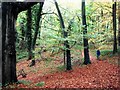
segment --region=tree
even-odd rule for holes
[[[120,2],[118,2],[118,23],[119,21],[118,26],[118,46],[120,46]]]
[[[113,26],[114,38],[113,49],[113,53],[114,55],[117,51],[117,44],[116,31],[116,2],[114,2],[112,8],[113,20]]]
[[[3,86],[10,83],[17,82],[16,69],[16,54],[15,45],[16,39],[15,32],[16,34],[15,29],[15,24],[17,17],[18,13],[27,9],[35,4],[36,4],[36,2],[32,3],[28,2],[2,2],[2,12],[3,10],[2,15],[2,37],[1,36],[0,38],[2,38],[2,52],[1,51],[2,55],[2,84]]]
[[[32,43],[32,48],[34,51],[35,47],[36,41],[39,29],[39,23],[41,19],[42,14],[41,16],[42,9],[44,2],[40,2],[39,4],[39,8],[37,13],[37,17],[35,21],[35,30],[34,37]]]
[[[85,6],[85,0],[82,0],[82,17],[83,31],[83,36],[84,50],[84,64],[86,65],[91,63],[89,55],[89,48],[87,36],[87,28],[86,19]]]
[[[3,33],[1,34],[3,34],[2,43],[3,45],[2,46],[3,52],[2,50],[3,54],[2,61],[2,65],[3,73],[2,71],[3,75],[2,76],[4,77],[3,82],[3,84],[10,82],[15,82],[17,81],[16,72],[16,57],[15,53],[16,55],[15,46],[15,32],[14,23],[16,16],[17,15],[13,14],[12,5],[9,3],[2,3],[2,11],[4,11],[2,14],[2,27],[3,25],[2,29]]]
[[[2,53],[0,53],[0,86],[1,88],[2,78]],[[2,52],[2,38],[0,38],[0,52]],[[0,15],[0,29],[3,28],[1,27],[2,15],[0,14]],[[0,1],[0,13],[3,13],[2,12],[1,3]],[[2,31],[0,30],[0,35],[1,37],[2,35]]]
[[[67,59],[66,64],[66,70],[71,70],[72,69],[71,64],[71,57],[70,48],[68,40],[65,40],[64,43],[65,48],[64,57],[64,63],[65,61],[65,57]],[[60,10],[58,6],[58,4],[56,0],[54,0],[56,8],[57,9],[60,22],[60,26],[61,26],[63,33],[63,37],[66,39],[68,37],[68,33],[69,32],[65,31],[65,27],[62,15],[61,14]]]
[[[25,22],[21,23],[21,29],[22,37],[22,41],[24,41],[25,34],[24,25],[23,23]]]
[[[27,11],[27,29],[26,33],[27,41],[28,55],[28,60],[32,59],[32,55],[33,57],[32,52],[32,46],[31,48],[32,44],[32,33],[31,29],[32,21],[31,9],[30,7]]]

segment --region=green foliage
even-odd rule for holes
[[[41,87],[45,85],[45,82],[43,81],[41,82],[39,82],[34,85],[36,86],[40,86]]]
[[[50,63],[53,59],[49,57],[50,58],[46,58],[45,63],[46,67],[48,67]]]
[[[17,50],[17,62],[18,62],[22,59],[26,58],[28,54],[28,52],[26,51],[21,50],[23,51],[19,50]]]
[[[91,3],[89,3],[86,8],[87,16],[88,32],[88,37],[90,41],[91,43],[91,41],[94,42],[95,47],[98,48],[99,46],[106,45],[110,45],[113,40],[112,39],[113,36],[112,31],[113,33],[112,28],[112,21],[111,10],[113,9],[109,8],[111,4],[112,3],[103,3],[105,4],[101,3],[97,3],[93,2]]]
[[[64,71],[66,67],[64,65],[60,65],[56,68],[60,71]]]
[[[120,55],[120,46],[118,46],[118,52]]]
[[[111,50],[101,50],[101,56],[112,56],[113,54],[112,55],[113,51]]]
[[[57,17],[57,12],[53,6],[53,3],[49,3],[52,5],[48,7],[50,8],[45,9],[44,7],[43,12],[46,13],[52,13],[50,14],[46,14],[42,15],[42,24],[40,32],[40,36],[39,34],[36,42],[37,46],[35,50],[35,58],[41,58],[41,57],[38,52],[42,49],[40,49],[41,46],[45,46],[45,49],[50,52],[54,52],[54,53],[59,51],[65,49],[65,47],[63,47],[63,42],[66,40],[68,40],[71,47],[73,48],[70,49],[81,50],[83,49],[83,29],[81,16],[81,12],[80,8],[72,9],[68,8],[70,7],[63,8],[63,6],[60,6],[60,8],[65,24],[65,31],[69,32],[68,33],[68,38],[63,39],[63,33],[60,26],[60,22],[58,16]],[[112,47],[113,38],[112,22],[112,18],[111,14],[112,10],[110,7],[111,7],[111,3],[100,3],[93,2],[86,4],[86,8],[87,24],[88,34],[85,36],[87,37],[89,41],[89,45],[90,49],[98,49],[96,48],[105,49],[111,49]],[[17,60],[24,58],[28,55],[27,54],[26,50],[20,51],[19,52],[19,42],[21,41],[22,37],[22,33],[21,31],[23,28],[21,28],[21,24],[23,23],[24,30],[25,32],[26,30],[26,11],[22,12],[18,15],[18,17],[16,26],[17,28],[17,37],[18,35],[17,42],[17,46],[16,48],[18,49],[17,52]],[[35,27],[36,14],[39,8],[39,4],[32,6],[32,35],[33,35]],[[108,52],[103,51],[103,55],[106,55]],[[71,25],[71,28],[68,29],[69,25]],[[73,55],[76,52],[72,52]],[[74,42],[76,42],[75,46],[74,43]],[[110,48],[107,47],[109,46]],[[103,14],[102,12],[103,10]],[[48,65],[47,63],[46,65]],[[73,44],[73,47],[72,46]]]
[[[37,73],[39,69],[36,69],[32,67],[30,67],[30,72],[35,73]]]
[[[18,82],[23,84],[26,85],[30,85],[32,83],[30,81],[24,80],[19,80]]]

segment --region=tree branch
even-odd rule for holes
[[[21,13],[19,12],[24,11],[36,4],[39,2],[13,2],[15,3],[11,3],[13,4],[13,8],[14,8],[18,9],[16,11],[16,13]]]
[[[53,14],[57,16],[58,18],[59,16],[54,12],[50,12],[52,13],[42,13],[41,15],[49,14]]]

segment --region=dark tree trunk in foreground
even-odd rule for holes
[[[7,7],[8,6],[4,3],[2,3],[2,32],[1,30],[2,34],[2,84],[4,85],[6,81],[7,80],[3,79],[3,76],[5,76],[5,62],[4,64],[5,60],[5,45],[6,31],[6,17],[7,11],[6,13]],[[4,9],[4,13],[3,11]]]
[[[113,5],[112,9],[113,7],[113,12],[112,10],[113,14],[113,26],[114,38],[113,50],[113,54],[115,54],[117,51],[117,44],[116,31],[116,2],[114,2]]]
[[[118,2],[118,45],[120,48],[120,2]]]
[[[2,81],[3,85],[6,84],[8,84],[10,82],[15,82],[17,81],[16,72],[16,56],[15,43],[16,39],[15,34],[15,25],[16,17],[15,13],[14,15],[15,11],[13,11],[13,8],[11,4],[9,3],[3,3],[2,6],[2,12],[3,10],[2,17],[2,33],[3,31],[2,35],[3,34],[2,40],[3,38],[2,44],[3,42],[2,50],[3,54],[2,63],[3,70],[2,75]]]
[[[0,86],[1,88],[2,80],[2,52],[1,54],[2,50],[2,37],[1,39],[2,35],[2,24],[1,26],[2,22],[1,24],[2,20],[2,12],[1,1],[0,3],[0,14],[1,12],[0,17]]]
[[[32,16],[31,9],[30,7],[27,11],[27,29],[26,33],[27,41],[28,55],[28,60],[32,59],[32,55],[33,57],[32,52],[32,46],[31,48],[32,44],[32,33],[31,29],[32,23]]]
[[[83,30],[83,36],[84,50],[84,64],[86,65],[91,63],[89,55],[89,49],[88,40],[86,36],[87,34],[87,27],[86,20],[85,7],[85,0],[82,0],[82,23],[84,27]]]
[[[15,29],[15,22],[17,18],[17,14],[22,11],[25,10],[35,4],[37,3],[26,3],[28,2],[23,3],[7,2],[2,2],[2,37],[1,36],[0,38],[2,38],[2,52],[1,51],[2,55],[2,84],[3,86],[10,83],[17,82],[16,69],[16,56],[15,43],[16,41],[15,32],[16,34]]]
[[[37,16],[35,24],[35,31],[32,44],[32,48],[34,51],[35,47],[36,41],[39,29],[39,23],[41,19],[42,14],[41,16],[42,9],[44,2],[40,2],[39,4],[40,4],[38,11],[36,16]]]
[[[64,57],[64,63],[65,61],[65,55],[67,60],[66,65],[66,70],[71,70],[72,69],[71,64],[71,57],[70,48],[68,40],[66,40],[65,42],[64,40],[64,45],[66,49],[65,48]],[[68,33],[69,32],[65,31],[65,27],[62,15],[61,14],[60,10],[58,6],[58,2],[57,4],[56,0],[54,0],[58,13],[61,27],[63,31],[64,38],[67,38],[68,37]]]

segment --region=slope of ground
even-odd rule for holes
[[[70,71],[59,71],[55,68],[58,68],[56,67],[62,65],[61,60],[57,60],[47,63],[44,61],[37,62],[35,66],[31,67],[28,67],[28,65],[29,61],[22,61],[17,64],[17,70],[23,68],[27,74],[27,76],[26,78],[18,77],[18,80],[23,81],[29,81],[29,83],[25,84],[26,83],[22,84],[15,85],[15,87],[24,88],[94,88],[117,88],[119,87],[120,89],[120,67],[116,64],[117,63],[118,63],[119,55],[114,57],[108,58],[105,59],[107,60],[101,60],[99,61],[94,57],[90,54],[91,59],[92,63],[93,64],[85,65],[77,65],[72,67],[74,68]],[[114,62],[113,64],[113,60],[115,63]],[[42,82],[42,86],[41,84]]]
[[[115,88],[119,87],[120,84],[119,79],[120,75],[119,73],[120,69],[117,65],[111,64],[106,60],[107,61],[96,61],[95,63],[85,66],[86,65],[80,66],[74,66],[73,69],[74,70],[68,71],[63,72],[65,71],[60,72],[56,70],[55,69],[53,73],[49,72],[52,68],[42,68],[45,70],[39,70],[34,73],[34,72],[31,73],[29,72],[27,77],[25,78],[20,77],[17,79],[21,80],[25,80],[30,81],[30,83],[27,87],[27,85],[19,84],[18,87],[23,87],[30,88],[28,87],[36,88]],[[39,82],[44,82],[44,85],[42,87],[40,86],[36,86],[36,82],[37,83]],[[37,64],[36,66],[32,68],[34,68],[38,66]],[[46,72],[48,73],[46,74],[42,74]],[[42,63],[39,65],[42,65],[43,61]],[[24,66],[23,62],[22,65],[23,66]],[[30,68],[29,66],[28,68]]]

